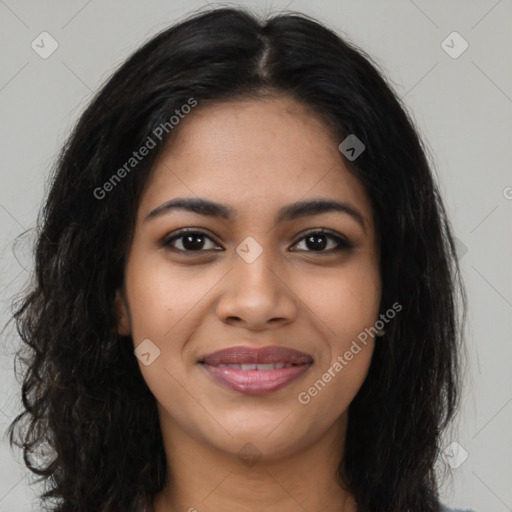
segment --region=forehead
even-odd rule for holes
[[[225,102],[198,108],[180,121],[177,132],[158,159],[141,203],[142,214],[157,204],[179,196],[207,197],[232,206],[242,213],[248,209],[253,215],[258,208],[269,208],[302,199],[321,196],[349,201],[368,211],[369,203],[364,188],[357,178],[349,172],[338,149],[340,140],[319,116],[306,106],[286,96]]]

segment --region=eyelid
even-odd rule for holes
[[[338,239],[348,245],[353,245],[347,237],[335,231],[331,230],[327,228],[310,228],[298,234],[296,240],[293,245],[295,245],[300,241],[306,237],[311,234],[318,234],[327,235],[335,239]]]

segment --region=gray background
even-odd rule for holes
[[[480,512],[512,512],[512,445],[510,436],[512,415],[511,355],[512,307],[512,181],[510,144],[512,140],[511,0],[489,1],[404,0],[359,2],[354,0],[292,1],[232,2],[252,6],[259,14],[287,8],[313,15],[373,55],[407,105],[427,146],[459,243],[461,261],[469,297],[466,386],[462,409],[454,428],[447,436],[445,446],[457,441],[460,453],[442,459],[453,466],[453,477],[441,488],[445,504],[471,507]],[[31,267],[29,255],[32,236],[28,235],[15,241],[19,234],[33,226],[47,186],[47,177],[58,151],[87,102],[116,67],[147,38],[207,3],[199,1],[30,1],[0,0],[0,145],[1,149],[0,230],[0,322],[2,327],[9,318],[10,302],[26,281]],[[36,509],[35,487],[30,487],[18,452],[12,453],[5,439],[0,442],[0,512],[28,512]],[[11,326],[3,333],[0,348],[0,432],[4,432],[18,407],[18,389],[13,376],[13,354],[18,340]],[[455,30],[470,44],[466,51],[456,58],[448,55],[441,43]],[[58,43],[58,49],[45,60],[30,45],[46,30]],[[446,42],[454,53],[462,49],[462,40],[450,38]]]

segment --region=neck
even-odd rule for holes
[[[235,454],[221,452],[214,447],[198,442],[168,419],[161,419],[164,442],[168,464],[168,482],[154,500],[154,512],[232,512],[294,512],[306,510],[326,510],[340,512],[356,512],[357,508],[352,495],[341,487],[336,476],[338,466],[341,459],[345,436],[347,415],[343,415],[324,436],[312,445],[298,450],[289,456],[271,460],[262,458],[256,461],[242,460]]]

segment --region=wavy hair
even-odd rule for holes
[[[144,381],[135,358],[131,338],[117,335],[114,297],[123,282],[124,260],[132,239],[138,202],[155,162],[173,132],[165,133],[158,145],[101,198],[94,191],[108,182],[152,133],[193,96],[200,105],[273,94],[286,95],[312,108],[342,140],[354,133],[367,147],[355,162],[344,160],[348,168],[363,184],[371,200],[379,243],[382,290],[381,313],[398,301],[404,309],[376,345],[366,380],[350,405],[346,445],[337,476],[356,498],[359,512],[439,512],[438,483],[434,465],[440,452],[441,435],[458,409],[465,299],[451,228],[422,142],[407,110],[368,54],[315,20],[298,13],[278,13],[263,20],[244,9],[222,8],[197,13],[155,35],[125,61],[99,90],[81,116],[58,157],[49,190],[38,219],[33,283],[13,302],[13,316],[22,344],[16,356],[22,364],[22,398],[24,409],[9,426],[11,444],[23,449],[25,464],[45,482],[43,497],[59,512],[108,512],[132,510],[139,500],[151,500],[167,481],[166,462],[155,399]],[[44,445],[55,455],[45,461],[36,456]]]

